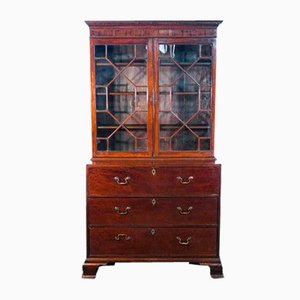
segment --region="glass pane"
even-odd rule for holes
[[[207,45],[203,44],[205,45],[201,45],[201,57],[211,57],[212,53],[212,46],[208,44]]]
[[[124,62],[129,63],[134,57],[134,45],[108,45],[107,48],[107,56],[111,62],[115,63]]]
[[[211,99],[210,92],[202,92],[201,95],[201,109],[206,110],[210,110],[211,108]]]
[[[145,59],[143,60],[147,59],[147,46],[145,45],[135,45],[135,49],[136,53],[135,52],[136,59]]]
[[[147,144],[148,140],[146,139],[137,139],[136,142],[137,144],[136,145],[137,151],[147,151]]]
[[[147,45],[136,45],[133,44],[129,45],[95,45],[95,84],[96,103],[97,143],[97,151],[125,151],[127,152],[147,151],[148,145],[147,116],[148,101],[147,66]]]
[[[107,140],[105,139],[98,139],[97,142],[97,150],[100,151],[107,151]]]
[[[147,84],[147,72],[146,63],[142,61],[143,62],[139,62],[138,65],[131,65],[125,69],[123,73],[132,84],[136,86],[146,86]]]
[[[96,110],[105,110],[107,109],[106,96],[106,89],[104,88],[96,88]]]
[[[200,142],[200,149],[203,150],[210,150],[210,139],[201,139]]]
[[[159,81],[160,86],[167,86],[172,84],[179,76],[182,73],[180,68],[170,60],[169,59],[167,60],[161,60],[160,62]]]
[[[102,138],[106,138],[110,137],[115,131],[115,128],[109,128],[106,126],[99,126],[97,129],[97,136],[101,136]]]
[[[137,87],[136,91],[135,104],[135,110],[138,111],[142,111],[146,112],[147,110],[147,101],[148,97],[147,88],[145,87]]]
[[[198,95],[182,94],[173,94],[172,101],[172,110],[182,121],[187,122],[194,114],[198,112],[199,106],[199,102]]]
[[[181,75],[173,85],[173,90],[176,92],[182,92],[184,93],[189,92],[193,92],[197,94],[198,94],[199,88],[200,87],[198,82],[189,76],[182,72],[181,71]]]
[[[212,46],[209,44],[195,44],[191,45],[179,44],[159,44],[159,125],[159,143],[160,151],[205,151],[210,150],[211,122],[211,88],[212,84],[211,73],[211,66]]]
[[[200,65],[196,65],[192,67],[188,72],[192,79],[193,80],[199,84],[201,88],[201,91],[207,91],[209,92],[211,88],[211,67],[209,66],[203,65],[205,66]]]
[[[108,94],[108,109],[111,113],[120,123],[124,121],[130,114],[134,112],[135,108],[134,94],[125,95],[122,93],[117,93],[113,92]]]
[[[116,127],[119,123],[113,116],[111,113],[105,112],[99,112],[96,114],[97,122],[97,126],[107,126],[109,127],[114,126]]]
[[[192,63],[196,61],[198,59],[199,55],[199,45],[175,45],[171,46],[175,49],[173,49],[174,56],[173,56],[176,61],[180,63]]]
[[[120,92],[124,93],[129,92],[134,93],[135,91],[135,87],[124,75],[120,75],[120,73],[108,86],[108,90],[111,92]]]
[[[171,147],[172,145],[172,149],[177,151],[190,150],[197,150],[198,148],[198,137],[193,134],[189,129],[185,128],[181,130],[173,137]]]
[[[122,128],[118,130],[117,130],[109,140],[109,145],[108,150],[113,151],[135,151],[135,140],[128,132],[128,131],[123,128]]]
[[[102,58],[106,56],[106,46],[104,45],[96,45],[95,48],[95,58]]]
[[[98,63],[97,65],[96,63],[96,85],[109,85],[110,82],[115,78],[118,73],[118,71],[111,65],[107,65],[106,63],[102,64]]]
[[[159,105],[159,111],[171,111],[171,98],[172,88],[166,87],[160,87],[159,92],[159,100],[160,98]]]
[[[160,137],[165,138],[170,138],[182,127],[182,123],[181,122],[173,113],[169,112],[161,112],[159,113],[160,131]]]
[[[127,120],[124,124],[125,126],[133,137],[136,139],[143,139],[147,138],[147,126],[146,128],[147,120],[147,113],[145,112],[135,112],[135,113],[131,115],[131,117],[127,119]]]
[[[210,126],[211,118],[210,112],[204,111],[206,112],[201,112],[201,111],[195,115],[190,121],[189,123],[190,125],[199,126]]]
[[[160,138],[160,145],[159,143],[160,150],[164,151],[168,151],[171,150],[170,143],[171,140],[166,138]]]

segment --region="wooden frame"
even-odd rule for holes
[[[208,161],[214,161],[214,147],[215,91],[215,73],[216,67],[215,46],[216,28],[222,21],[184,21],[180,22],[176,21],[140,21],[136,22],[126,21],[121,22],[103,21],[87,21],[91,32],[90,45],[91,79],[92,121],[92,132],[93,162],[106,157],[119,157],[128,158],[163,157],[199,157]],[[211,112],[211,145],[210,150],[202,151],[159,151],[158,138],[159,131],[158,120],[158,58],[157,53],[158,43],[187,43],[191,44],[202,43],[210,43],[213,45],[212,62],[212,86],[211,99],[212,103]],[[148,142],[148,152],[143,152],[104,151],[98,152],[96,146],[96,132],[95,89],[95,75],[94,46],[98,44],[137,44],[139,43],[148,44],[147,76],[148,82],[148,120],[147,124]]]
[[[149,39],[143,39],[139,38],[133,39],[124,38],[120,39],[103,38],[99,39],[94,39],[90,38],[90,55],[91,77],[91,92],[92,130],[92,140],[93,158],[102,157],[147,157],[151,156],[152,152],[152,119],[153,110],[152,99],[152,71],[151,72],[152,64],[152,56],[151,52],[152,46],[152,41]],[[148,101],[147,134],[149,135],[148,142],[148,152],[124,152],[114,151],[108,152],[103,151],[101,152],[97,151],[96,142],[96,135],[97,130],[96,125],[96,106],[95,83],[95,68],[94,51],[94,47],[98,44],[121,45],[140,44],[144,44],[148,45],[149,53],[148,51],[147,68],[148,94]]]
[[[169,157],[196,157],[209,158],[214,160],[214,136],[215,124],[214,120],[215,104],[215,72],[216,68],[215,47],[215,39],[209,38],[200,38],[196,39],[186,38],[155,38],[154,41],[154,74],[155,82],[154,86],[155,104],[155,122],[154,129],[155,133],[154,156]],[[208,151],[168,151],[159,151],[159,124],[158,120],[159,106],[159,69],[158,46],[160,43],[173,44],[185,44],[194,45],[203,43],[207,43],[212,44],[213,48],[212,57],[212,78],[211,101],[211,149]]]

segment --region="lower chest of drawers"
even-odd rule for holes
[[[167,166],[145,167],[102,167],[91,165],[87,167],[87,258],[83,267],[83,276],[87,278],[94,278],[99,266],[112,264],[119,262],[183,261],[192,263],[209,265],[211,270],[211,276],[215,278],[222,277],[222,267],[219,256],[220,208],[220,193],[221,165],[201,165],[201,167],[171,167]]]
[[[88,257],[203,257],[216,257],[218,253],[219,217],[220,165],[196,167],[164,167],[160,166],[156,168],[140,167],[105,168],[89,166],[87,170],[87,209]]]

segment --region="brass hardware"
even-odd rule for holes
[[[155,198],[153,198],[152,201],[151,201],[153,206],[155,206],[157,202]]]
[[[183,211],[181,207],[177,207],[177,211],[178,210],[180,214],[185,215],[187,215],[191,213],[191,210],[194,208],[191,206],[185,211]]]
[[[182,241],[180,237],[178,235],[176,238],[179,242],[179,244],[184,245],[188,245],[190,242],[192,238],[190,235],[186,240],[187,241]]]
[[[124,182],[120,182],[120,178],[116,176],[115,178],[114,176],[114,181],[116,181],[116,183],[120,185],[124,185],[128,184],[128,182],[131,178],[128,176],[124,178]]]
[[[132,238],[126,234],[117,234],[119,235],[115,236],[115,240],[120,241],[121,239],[125,240],[129,240]]]
[[[124,211],[120,211],[120,208],[119,207],[115,207],[115,211],[117,211],[120,215],[124,215],[128,214],[128,213],[131,208],[130,207],[126,207]]]
[[[156,232],[155,229],[151,229],[151,231],[150,231],[153,236]]]
[[[152,168],[152,172],[151,170],[153,177],[156,173],[156,172],[155,168]]]
[[[177,180],[182,184],[188,184],[195,178],[193,176],[189,176],[187,181],[183,181],[183,178],[179,176],[178,175]]]

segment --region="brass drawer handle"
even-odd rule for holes
[[[127,185],[129,180],[132,179],[128,176],[124,178],[124,182],[121,182],[119,177],[115,176],[117,177],[114,177],[114,180],[117,184],[122,185]]]
[[[193,176],[189,176],[187,181],[183,181],[183,178],[179,176],[178,175],[177,180],[182,184],[188,184],[195,178]]]
[[[124,215],[128,214],[128,213],[131,208],[130,207],[126,207],[124,211],[121,211],[119,207],[115,207],[115,211],[119,213],[120,215]]]
[[[187,241],[182,241],[180,237],[178,235],[176,238],[179,242],[179,244],[184,245],[188,245],[190,242],[192,238],[190,235],[186,240]]]
[[[126,234],[117,234],[119,235],[115,236],[115,240],[120,241],[122,239],[127,241],[131,239],[131,237]]]
[[[183,211],[181,207],[177,207],[177,211],[178,210],[180,214],[185,215],[186,215],[190,214],[193,208],[191,205],[186,211]]]

